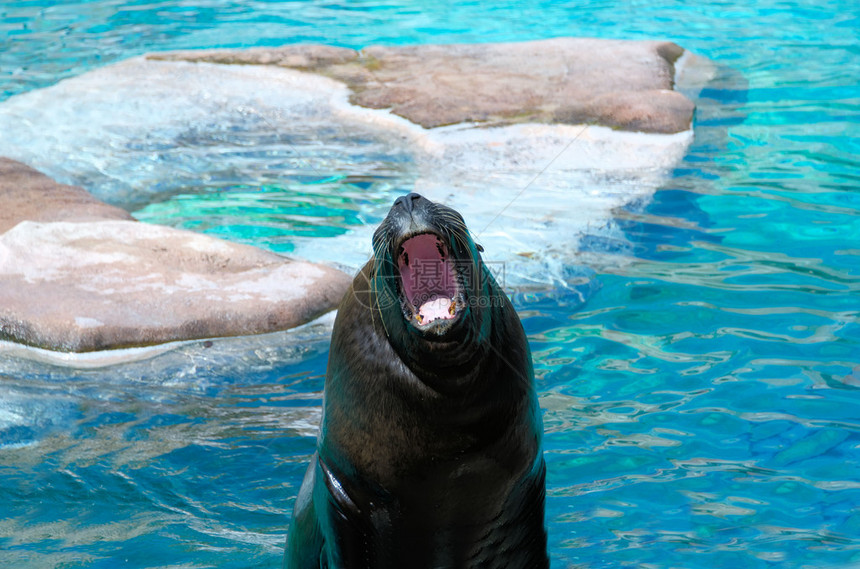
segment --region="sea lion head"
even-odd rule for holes
[[[373,236],[374,264],[371,287],[374,298],[374,311],[380,315],[390,342],[405,360],[420,360],[424,356],[435,357],[434,365],[439,365],[439,356],[444,353],[446,364],[456,364],[480,351],[487,337],[490,321],[487,310],[494,305],[493,298],[502,294],[480,256],[481,247],[475,244],[461,215],[453,209],[431,201],[415,192],[397,199]]]

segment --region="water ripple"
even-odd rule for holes
[[[0,52],[2,98],[48,84],[102,64],[154,49],[318,42],[345,45],[502,41],[564,35],[652,39],[666,36],[728,67],[698,96],[695,141],[665,187],[650,200],[622,209],[607,227],[590,229],[570,267],[570,289],[525,288],[513,294],[532,345],[544,419],[548,485],[547,518],[553,567],[666,569],[671,567],[844,568],[860,564],[860,427],[856,398],[860,382],[860,248],[860,219],[856,10],[844,2],[639,3],[621,19],[614,3],[444,3],[436,8],[368,0],[356,3],[235,1],[0,2],[0,38],[11,38]],[[36,362],[4,349],[0,362],[0,564],[17,567],[270,567],[278,564],[296,493],[317,435],[330,324],[314,332],[180,345],[124,363],[57,360],[42,354]],[[178,174],[167,188],[142,182],[146,195],[161,195],[160,204],[134,202],[140,218],[153,218],[287,251],[294,236],[334,234],[374,221],[361,213],[378,210],[406,171],[401,153],[380,154],[361,137],[326,133],[337,155],[290,134],[289,121],[267,116],[283,127],[275,136],[241,108],[225,123],[185,129],[167,143],[157,134],[114,149],[145,170],[169,167]],[[251,189],[243,173],[222,167],[225,159],[254,173],[259,183]],[[112,181],[127,188],[122,166]],[[319,163],[302,161],[316,151]]]

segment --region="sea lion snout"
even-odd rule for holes
[[[394,206],[401,206],[406,212],[411,214],[420,201],[428,201],[419,194],[414,192],[411,192],[405,196],[398,197],[394,202]]]
[[[430,231],[437,231],[433,222],[434,216],[433,211],[436,204],[416,192],[412,192],[406,195],[398,197],[394,202],[389,212],[386,220],[392,230],[391,235],[407,235]]]

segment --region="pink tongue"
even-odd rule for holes
[[[449,312],[449,308],[451,303],[450,299],[442,297],[423,303],[418,311],[423,321],[428,321],[442,318],[443,319],[449,319],[453,317]]]

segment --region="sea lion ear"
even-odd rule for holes
[[[480,252],[484,252],[484,249],[480,244],[476,243],[475,244],[476,249]]]

